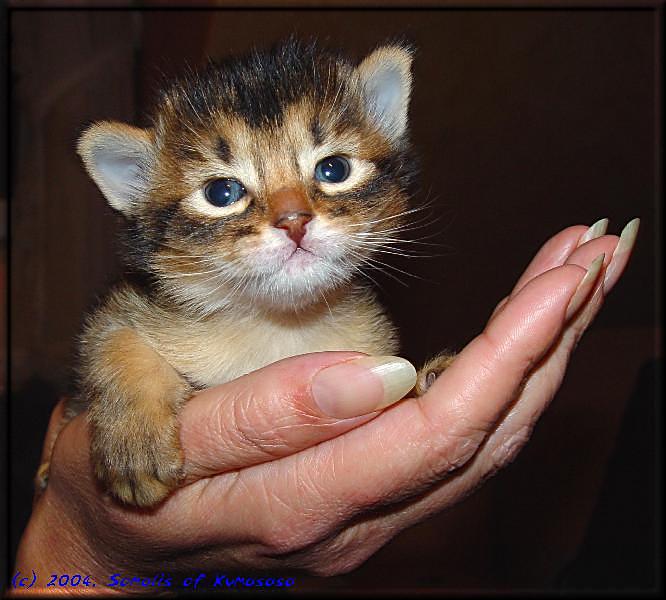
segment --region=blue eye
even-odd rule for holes
[[[348,178],[350,171],[350,165],[347,159],[340,156],[331,156],[322,160],[316,165],[315,172],[316,179],[323,182],[334,183],[342,182]]]
[[[219,207],[226,207],[236,202],[245,196],[246,191],[243,185],[239,182],[233,179],[217,179],[208,183],[205,188],[205,195],[208,202],[214,206]]]

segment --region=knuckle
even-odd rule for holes
[[[384,522],[377,523],[365,521],[348,527],[321,545],[310,558],[307,570],[314,575],[326,577],[342,575],[359,567],[371,556],[389,541],[397,531],[386,527]]]
[[[495,334],[493,328],[486,328],[475,340],[478,346],[476,350],[476,367],[482,374],[485,377],[491,376],[497,369],[496,365],[501,356],[504,354],[510,341],[509,339],[499,339]]]
[[[302,521],[296,524],[281,523],[273,522],[265,529],[261,538],[267,556],[285,558],[296,554],[305,552],[320,542],[320,536],[312,525],[305,525]]]
[[[498,334],[495,327],[491,326],[487,327],[476,339],[478,359],[477,367],[484,378],[490,378],[497,375],[500,371],[520,377],[528,373],[538,358],[529,344],[516,343],[525,329],[526,324],[521,324],[520,328],[506,331],[502,334]]]
[[[254,448],[264,451],[270,451],[263,442],[263,418],[259,411],[253,410],[256,404],[253,397],[244,395],[240,397],[234,402],[231,414],[230,431],[235,438],[237,443],[242,447]]]
[[[525,425],[517,431],[505,436],[490,454],[490,471],[493,473],[505,467],[512,462],[529,439],[533,427],[529,425]]]
[[[278,444],[272,434],[272,427],[267,416],[255,408],[260,404],[252,394],[238,394],[221,402],[216,407],[210,426],[210,435],[215,444],[219,446],[220,440],[236,452],[257,452],[270,458],[275,458],[281,455],[276,450]]]
[[[427,455],[424,466],[428,471],[432,480],[437,480],[448,474],[465,466],[476,454],[485,436],[485,432],[468,430],[463,433],[449,432],[440,436],[439,440],[434,441]]]
[[[319,421],[306,404],[297,398],[279,395],[268,395],[259,399],[253,395],[238,395],[229,405],[231,408],[220,408],[215,420],[217,428],[231,444],[240,448],[253,450],[272,458],[283,457],[286,451],[302,448],[303,439],[307,439],[307,432],[313,425],[317,425]]]
[[[452,432],[448,435],[446,451],[445,455],[448,471],[456,470],[467,464],[476,453],[485,437],[487,432],[483,429],[474,429],[470,426],[467,426],[463,433]]]
[[[309,573],[316,576],[323,577],[330,577],[343,575],[359,567],[366,560],[365,558],[357,559],[351,555],[348,556],[331,560],[327,558],[318,563],[313,565],[307,569]]]

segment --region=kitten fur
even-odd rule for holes
[[[178,411],[195,390],[217,385],[286,357],[316,351],[351,350],[377,355],[393,355],[399,350],[395,328],[360,275],[376,251],[391,244],[406,221],[409,188],[414,175],[414,160],[408,139],[407,115],[411,86],[412,49],[399,43],[379,46],[358,65],[331,51],[292,39],[267,51],[257,51],[207,67],[172,84],[161,96],[151,125],[146,130],[115,122],[97,122],[84,132],[77,146],[86,168],[112,207],[122,215],[128,267],[144,276],[145,286],[126,282],[114,289],[101,307],[88,318],[80,345],[80,394],[67,403],[66,420],[87,409],[92,435],[91,447],[95,473],[104,488],[123,503],[149,508],[159,503],[180,483],[183,463],[177,424]],[[205,185],[223,177],[241,182],[247,194],[228,206],[215,206],[206,200]],[[332,183],[314,178],[316,163],[330,156],[343,156],[351,166],[346,180]],[[452,358],[443,354],[420,371],[415,393],[423,393]],[[48,475],[48,462],[37,477],[44,486]]]

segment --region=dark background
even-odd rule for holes
[[[299,578],[299,588],[344,589],[653,589],[657,584],[655,441],[657,423],[655,397],[661,353],[656,299],[660,277],[659,168],[660,103],[656,76],[661,67],[657,35],[661,18],[655,10],[412,10],[38,11],[14,11],[11,15],[12,134],[11,277],[10,550],[13,554],[30,512],[31,484],[50,410],[65,390],[74,343],[84,312],[121,272],[114,250],[114,218],[73,152],[77,136],[91,120],[116,119],[142,125],[161,81],[208,56],[220,57],[296,33],[315,36],[359,59],[387,37],[406,34],[418,47],[411,114],[413,140],[422,160],[421,190],[415,201],[433,203],[421,235],[433,235],[441,257],[392,263],[420,277],[400,276],[405,286],[380,273],[381,297],[402,330],[403,354],[417,363],[443,347],[461,349],[479,330],[543,241],[564,227],[609,216],[614,234],[636,215],[643,219],[636,250],[625,276],[577,350],[563,386],[517,461],[462,503],[399,536],[357,571],[333,579]]]

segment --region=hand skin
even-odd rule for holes
[[[509,296],[499,304],[482,333],[469,344],[423,397],[406,399],[386,409],[342,421],[321,414],[311,396],[310,382],[319,369],[357,357],[356,353],[319,353],[287,359],[195,396],[181,412],[181,436],[187,472],[186,483],[153,512],[122,507],[103,494],[93,480],[89,463],[88,427],[85,418],[77,417],[57,436],[48,487],[36,504],[18,550],[16,570],[39,573],[42,586],[51,573],[87,574],[98,583],[97,588],[68,588],[66,592],[114,591],[103,585],[114,572],[127,576],[264,569],[270,573],[294,568],[321,575],[341,574],[357,567],[399,532],[458,502],[495,472],[509,463],[529,438],[535,423],[561,385],[570,354],[628,263],[636,233],[636,222],[631,236],[602,235],[585,242],[587,227],[575,226],[558,233],[542,247]],[[590,264],[603,253],[603,265],[597,275],[586,278],[571,310],[566,311]],[[45,448],[63,409],[60,403],[52,415]],[[133,587],[130,591],[158,591]]]

